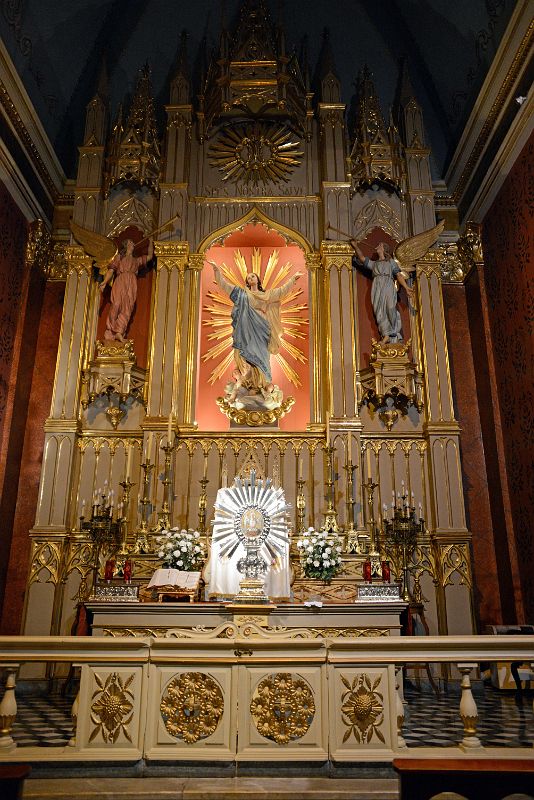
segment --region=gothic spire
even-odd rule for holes
[[[341,103],[341,84],[337,71],[331,43],[329,30],[326,27],[323,32],[323,40],[318,62],[317,75],[320,88],[320,100],[324,103]]]

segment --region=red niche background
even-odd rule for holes
[[[308,287],[308,278],[303,251],[298,245],[289,243],[278,233],[260,224],[251,223],[241,231],[237,231],[226,237],[223,245],[213,246],[206,251],[206,259],[211,259],[219,265],[224,263],[231,268],[234,264],[234,253],[238,248],[250,267],[254,247],[261,251],[261,274],[262,278],[269,257],[274,249],[279,251],[278,267],[291,262],[291,267],[286,280],[298,270],[304,274],[294,287],[302,292],[290,305],[307,305],[307,311],[302,312],[309,321],[310,317]],[[216,343],[207,339],[212,329],[207,323],[211,316],[206,306],[214,305],[208,296],[208,291],[220,291],[214,280],[212,267],[205,263],[201,283],[201,306],[199,340],[196,420],[200,430],[220,431],[229,430],[230,422],[221,412],[216,404],[216,399],[221,396],[234,368],[233,362],[221,378],[213,384],[209,383],[210,375],[223,356],[203,362],[202,356]],[[301,384],[298,388],[288,380],[272,355],[271,360],[273,382],[281,388],[285,397],[291,396],[295,398],[295,404],[290,412],[279,421],[279,429],[288,431],[305,430],[310,418],[310,362],[309,341],[310,331],[309,326],[301,329],[306,338],[296,340],[292,338],[288,340],[302,350],[306,359],[305,363],[296,360],[281,348],[281,353],[298,375]]]

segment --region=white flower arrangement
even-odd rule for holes
[[[205,550],[198,531],[175,528],[168,530],[163,530],[156,540],[157,544],[157,555],[161,559],[165,568],[176,569],[183,571],[197,571],[201,569],[205,560]]]
[[[305,577],[318,579],[328,582],[341,571],[341,554],[342,548],[336,534],[324,531],[316,531],[312,526],[297,540],[297,547],[299,551],[301,563]]]

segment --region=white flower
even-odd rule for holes
[[[340,546],[337,546],[336,549],[338,553],[341,553],[342,549]]]
[[[308,557],[306,560],[306,563],[311,564],[312,562],[312,558]]]
[[[195,539],[201,538],[200,537],[200,535],[196,530],[193,535]]]
[[[302,541],[304,546],[307,546],[309,544],[309,540],[308,538],[304,538]]]
[[[330,566],[330,562],[331,563],[329,560],[325,559],[324,562],[323,566],[326,567]]]
[[[194,551],[196,553],[202,552],[201,551],[201,550],[200,546],[196,545],[195,544]]]
[[[164,553],[163,551],[159,551],[158,553],[158,557],[161,558],[163,558],[165,554]]]
[[[308,545],[307,552],[313,552],[313,548],[311,545],[309,547]]]
[[[180,548],[180,549],[182,553],[187,552],[187,547],[186,545],[182,545]]]
[[[188,537],[186,538],[190,540],[193,539],[193,534],[189,532],[188,532],[186,536]]]
[[[183,566],[183,562],[182,560],[178,560],[177,563],[178,566]]]
[[[302,549],[304,547],[304,543],[299,540],[297,543],[297,547],[300,549]]]
[[[315,567],[319,567],[320,566],[320,562],[316,560],[315,561],[314,559],[313,564]]]
[[[173,554],[175,557],[179,557],[180,556],[180,552],[179,550],[175,550],[173,553]]]
[[[331,547],[327,547],[324,552],[327,554],[330,554],[331,552]]]

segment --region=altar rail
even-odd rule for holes
[[[172,629],[166,638],[52,637],[0,637],[0,666],[7,672],[6,688],[0,706],[0,761],[105,761],[166,760],[235,762],[240,761],[388,762],[398,755],[434,756],[438,754],[459,757],[534,756],[532,748],[483,748],[477,736],[478,713],[470,681],[480,662],[532,662],[534,655],[530,636],[426,637],[350,639],[346,638],[306,638],[304,632],[266,630],[247,620],[210,629]],[[17,716],[16,677],[21,664],[43,663],[81,666],[80,690],[73,705],[73,737],[67,747],[16,747],[11,734]],[[428,663],[455,664],[461,675],[461,698],[451,694],[448,702],[457,705],[464,734],[456,747],[407,749],[402,734],[404,711],[398,684],[401,667]]]

